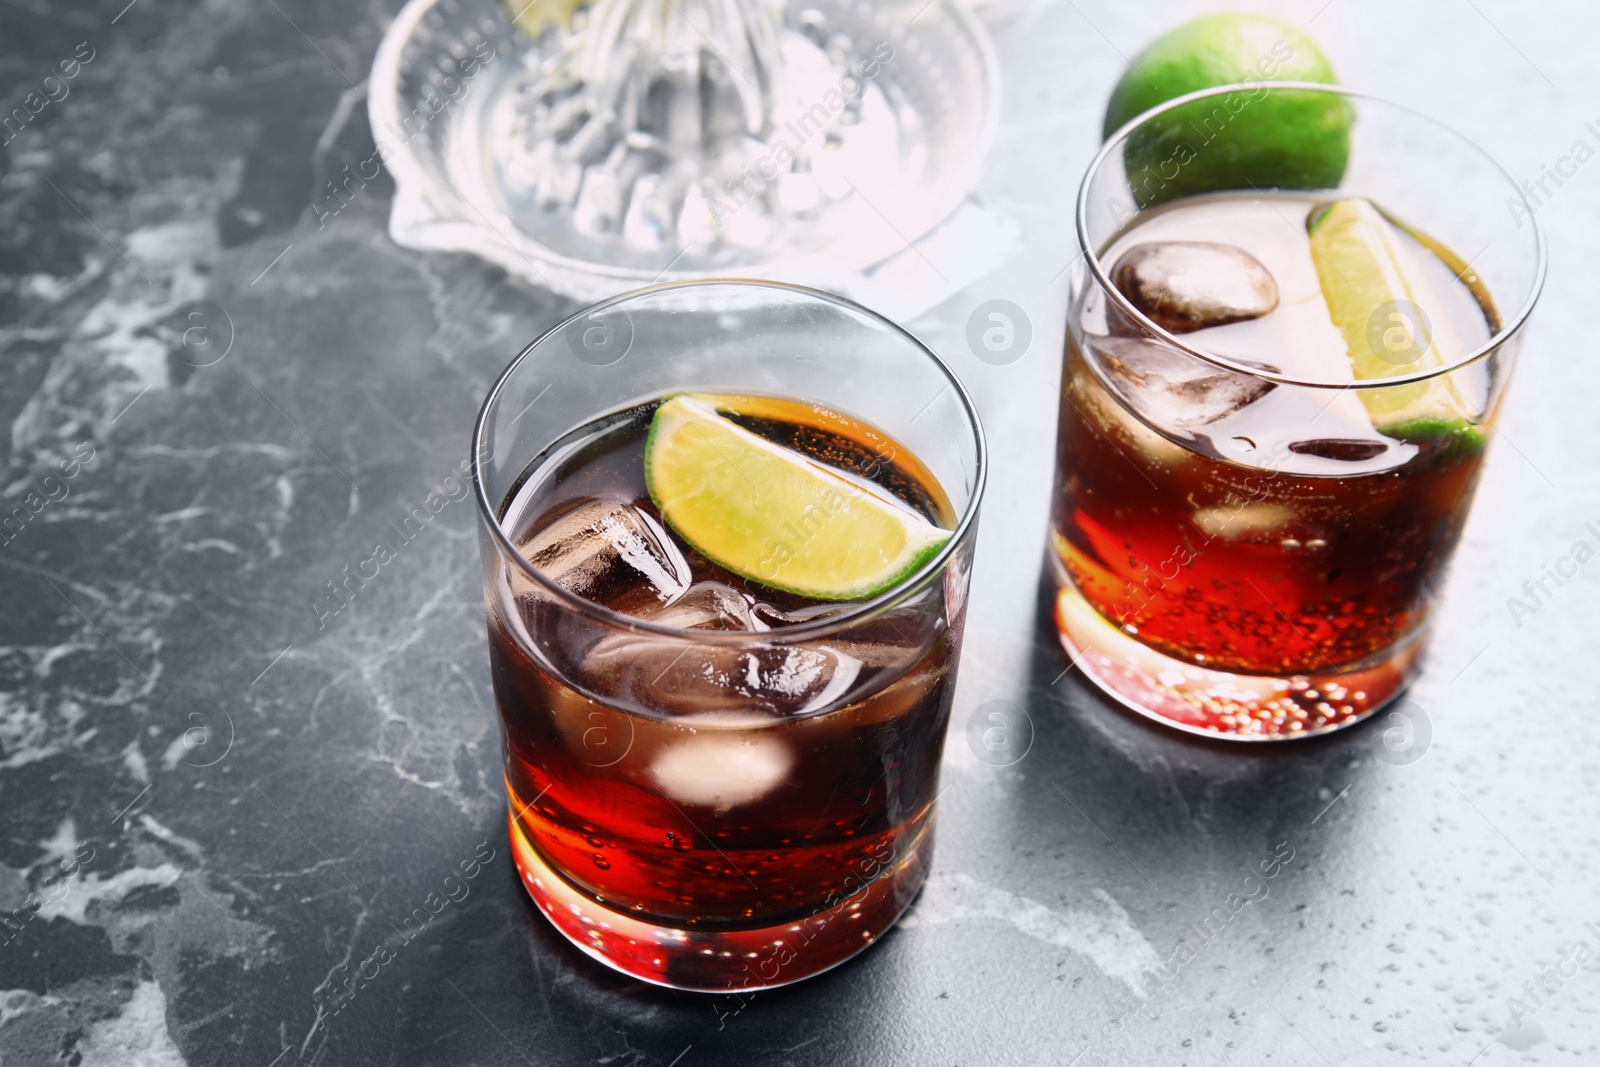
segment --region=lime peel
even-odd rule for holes
[[[903,504],[799,453],[757,435],[717,413],[715,397],[680,395],[663,402],[653,417],[645,448],[645,481],[652,502],[675,533],[706,558],[741,577],[793,594],[833,601],[868,599],[888,590],[924,566],[952,536]]]
[[[1397,365],[1376,352],[1369,337],[1370,320],[1383,306],[1403,303],[1426,309],[1440,305],[1424,287],[1421,274],[1400,241],[1398,229],[1365,197],[1339,200],[1316,212],[1308,221],[1311,251],[1330,318],[1345,340],[1352,371],[1356,380],[1371,381],[1445,365],[1443,350],[1460,348],[1446,321],[1436,321],[1425,349],[1411,362]],[[1376,428],[1384,434],[1409,440],[1418,437],[1436,440],[1468,429],[1482,437],[1471,425],[1472,409],[1446,373],[1421,381],[1357,392]],[[1409,340],[1414,325],[1398,315]]]
[[[1103,126],[1105,139],[1137,115],[1188,92],[1239,83],[1241,89],[1184,104],[1145,122],[1129,137],[1123,152],[1129,190],[1139,208],[1146,209],[1182,196],[1227,189],[1262,188],[1337,188],[1348,164],[1353,107],[1341,96],[1316,91],[1273,88],[1274,82],[1293,81],[1333,84],[1338,80],[1329,61],[1310,37],[1280,20],[1254,14],[1218,13],[1191,20],[1156,38],[1131,61],[1109,100]]]

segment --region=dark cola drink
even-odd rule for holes
[[[646,443],[658,400],[592,421],[544,450],[500,504],[499,524],[521,557],[490,575],[490,652],[505,749],[514,854],[523,877],[543,912],[575,942],[637,977],[683,988],[732,990],[780,984],[817,972],[853,954],[891,925],[922,883],[931,851],[931,819],[961,629],[965,555],[881,608],[781,591],[712,562],[675,534],[653,502],[646,481]],[[806,402],[762,397],[716,397],[719,414],[777,446],[815,461],[945,529],[955,525],[946,493],[916,457],[869,425]],[[815,535],[822,518],[782,526],[772,552],[792,551]]]
[[[1234,361],[1238,372],[1200,360],[1138,324],[1099,288],[1080,296],[1064,364],[1052,539],[1062,587],[1056,619],[1074,659],[1124,702],[1193,730],[1250,739],[1312,734],[1353,722],[1385,703],[1411,678],[1423,635],[1477,484],[1497,392],[1490,358],[1419,383],[1372,390],[1309,388],[1283,380],[1349,377],[1353,348],[1337,327],[1344,281],[1308,238],[1333,194],[1270,192],[1191,197],[1142,214],[1101,252],[1114,284],[1138,309],[1181,341]],[[1492,302],[1475,276],[1446,249],[1359,206],[1404,254],[1409,285],[1429,307],[1424,322],[1411,304],[1372,309],[1372,351],[1401,370],[1425,346],[1453,355],[1478,349],[1500,327]]]

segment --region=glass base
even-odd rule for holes
[[[538,908],[569,941],[599,962],[639,980],[678,990],[723,994],[780,987],[829,970],[870,946],[898,920],[924,883],[932,855],[931,817],[925,821],[899,861],[849,897],[819,906],[810,916],[773,926],[736,930],[696,930],[665,926],[607,907],[575,889],[542,859],[515,821],[507,815],[513,856],[526,888]]]
[[[1281,741],[1330,733],[1358,723],[1394,700],[1412,680],[1419,666],[1422,638],[1420,633],[1376,659],[1323,672],[1284,676],[1239,674],[1203,668],[1152,649],[1129,636],[1099,613],[1057,567],[1055,618],[1062,645],[1074,664],[1108,695],[1135,712],[1186,732],[1235,741]]]

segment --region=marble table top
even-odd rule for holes
[[[1577,0],[1307,0],[1257,4],[1312,28],[1348,82],[1413,105],[1470,133],[1528,182],[1552,245],[1551,275],[1449,588],[1427,673],[1412,693],[1424,723],[1406,747],[1385,746],[1383,719],[1323,741],[1242,751],[1157,730],[1114,710],[1063,669],[1041,584],[1072,191],[1097,142],[1100,109],[1127,56],[1200,3],[1024,0],[990,11],[1004,75],[1004,119],[980,196],[1024,234],[1013,260],[913,322],[977,395],[995,455],[947,759],[933,876],[906,920],[869,953],[815,980],[738,1002],[659,991],[617,977],[566,946],[529,905],[509,860],[470,502],[452,501],[337,615],[318,610],[333,582],[456,467],[488,383],[517,350],[573,306],[470,258],[399,249],[385,233],[392,184],[380,174],[330,214],[325,182],[373,152],[363,80],[396,0],[2,0],[0,8],[0,291],[0,504],[15,515],[0,544],[0,1055],[4,1065],[579,1064],[691,1067],[708,1064],[1591,1064],[1600,1061],[1600,891],[1600,731],[1592,732],[1600,535],[1600,361],[1591,350],[1600,216],[1600,72],[1585,56],[1600,16]],[[1012,766],[985,764],[966,738],[976,708],[999,699],[1027,709],[1033,746]],[[975,309],[1002,297],[1027,310],[1032,343],[1011,363],[979,361],[965,339]],[[324,1011],[330,982],[377,970],[337,1016]],[[476,861],[479,874],[435,909],[444,876]],[[421,905],[434,913],[419,936],[397,939],[395,925]],[[1240,887],[1267,861],[1266,894]]]

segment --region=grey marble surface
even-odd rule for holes
[[[1412,104],[1469,132],[1533,183],[1546,178],[1538,216],[1551,235],[1552,274],[1453,578],[1429,672],[1414,690],[1429,736],[1396,755],[1377,722],[1321,742],[1245,752],[1164,733],[1116,713],[1062,668],[1039,585],[1072,191],[1095,146],[1100,107],[1127,54],[1199,4],[1044,0],[996,11],[1006,117],[982,196],[1022,224],[1025,245],[1011,263],[914,323],[978,395],[995,455],[929,887],[896,932],[845,968],[740,1005],[643,988],[600,969],[558,940],[524,898],[508,858],[469,503],[450,501],[349,606],[318,624],[327,586],[453,470],[488,382],[513,353],[570,306],[471,260],[397,249],[384,233],[391,186],[379,177],[331,219],[310,211],[330,173],[373,152],[360,87],[393,3],[322,0],[2,0],[0,10],[0,110],[30,109],[0,149],[0,503],[29,513],[0,549],[0,910],[14,914],[0,947],[0,1064],[13,1065],[620,1064],[1589,1064],[1600,1062],[1600,976],[1576,963],[1599,951],[1595,597],[1600,565],[1587,562],[1516,618],[1507,603],[1583,542],[1600,549],[1600,363],[1592,352],[1600,194],[1600,77],[1586,52],[1600,25],[1592,5],[1501,0],[1313,0],[1267,6],[1314,29],[1348,82]],[[1028,308],[1034,342],[1013,364],[980,363],[963,341],[972,309],[999,296]],[[1026,758],[1004,769],[978,761],[964,730],[976,708],[995,699],[1025,707],[1035,734]],[[406,942],[393,926],[488,849],[469,891]],[[387,946],[379,972],[337,1016],[321,1011],[328,987]],[[1202,930],[1213,910],[1246,891],[1259,899]],[[1265,861],[1273,867],[1265,896],[1244,886]],[[44,80],[76,57],[71,80]]]

